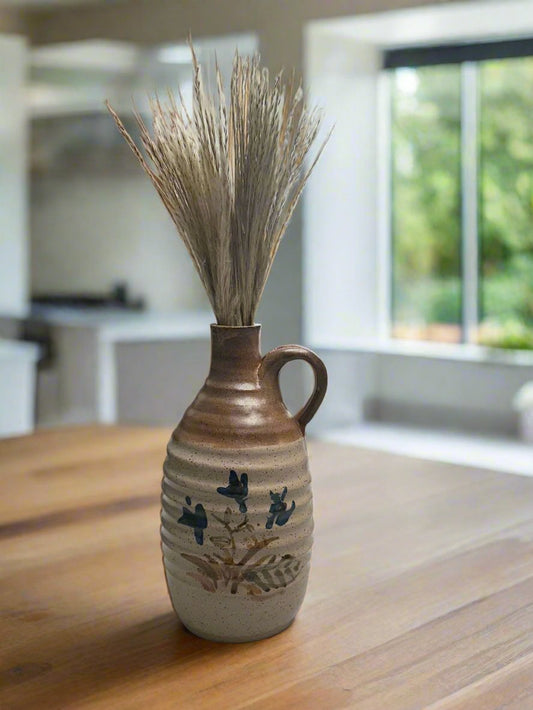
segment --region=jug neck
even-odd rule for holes
[[[174,440],[193,446],[204,445],[218,448],[238,449],[249,446],[268,446],[293,443],[302,440],[302,431],[297,421],[288,411],[283,403],[277,378],[264,378],[260,348],[260,326],[234,327],[211,325],[211,365],[208,377],[197,396],[185,413],[173,436]]]
[[[257,382],[258,369],[261,361],[260,344],[261,325],[245,326],[229,326],[211,325],[211,365],[208,379],[214,381],[218,380],[244,382]]]

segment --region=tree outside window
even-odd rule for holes
[[[397,338],[451,342],[474,342],[499,348],[533,349],[533,56],[472,61],[466,83],[463,62],[401,67],[391,70],[392,154],[392,335]],[[474,227],[465,225],[465,202],[473,201]],[[475,309],[464,307],[474,284]],[[473,153],[468,147],[465,134],[474,138]],[[467,161],[477,163],[469,172]],[[475,91],[474,102],[466,91]],[[475,324],[466,322],[474,316]]]

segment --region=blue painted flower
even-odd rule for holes
[[[203,545],[203,532],[207,527],[207,518],[205,510],[202,504],[198,503],[195,507],[194,512],[183,506],[183,513],[177,522],[181,524],[185,525],[194,529],[195,540],[199,545]],[[191,505],[191,499],[188,495],[185,500],[188,505]]]
[[[233,499],[239,504],[239,509],[242,514],[247,512],[246,502],[248,494],[248,474],[244,473],[241,475],[240,480],[238,475],[235,470],[230,470],[228,485],[224,487],[222,486],[217,488],[217,492],[220,494]]]
[[[270,529],[273,527],[274,523],[279,526],[282,526],[287,523],[295,508],[295,501],[293,500],[290,508],[288,508],[288,504],[284,501],[287,493],[287,487],[285,486],[280,494],[272,491],[270,491],[271,503],[265,528]]]

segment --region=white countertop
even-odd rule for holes
[[[22,341],[14,340],[0,339],[0,359],[23,359],[31,361],[36,361],[38,358],[40,350],[39,346],[33,343]]]
[[[57,327],[92,329],[97,330],[99,339],[105,342],[128,342],[174,340],[183,340],[210,337],[210,325],[214,320],[214,316],[208,311],[187,311],[177,312],[141,311],[82,309],[59,307],[40,306],[32,311],[32,319],[41,321]]]

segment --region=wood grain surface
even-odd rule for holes
[[[198,639],[183,629],[171,610],[163,576],[159,543],[159,486],[168,430],[88,427],[44,432],[0,442],[0,644],[0,706],[1,710],[57,708],[214,709],[234,708],[400,710],[427,708],[431,710],[530,710],[533,706],[533,479],[419,460],[322,443],[310,443],[315,499],[315,543],[309,591],[296,623],[279,636],[249,645],[221,645]]]

